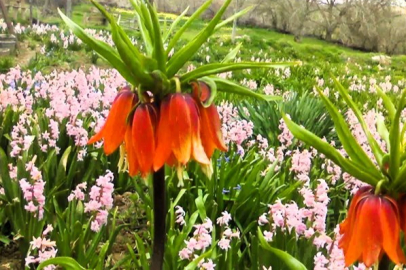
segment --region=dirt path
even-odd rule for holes
[[[16,58],[16,62],[15,64],[20,66],[21,67],[27,66],[29,62],[35,55],[40,49],[38,44],[37,43],[35,49],[31,49],[29,46],[29,44],[26,40],[25,42],[20,42],[19,45],[19,50],[18,54]]]

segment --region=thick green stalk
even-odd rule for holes
[[[153,249],[151,265],[151,270],[163,270],[163,263],[165,243],[166,232],[165,227],[166,211],[165,196],[165,171],[163,166],[162,168],[153,174],[153,189],[154,211],[154,228]]]

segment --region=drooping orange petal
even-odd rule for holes
[[[102,139],[103,137],[103,130],[104,126],[103,126],[100,131],[91,137],[87,143],[89,145],[94,143]]]
[[[149,103],[147,104],[143,104],[138,106],[134,114],[133,120],[132,131],[134,148],[142,175],[144,176],[151,172],[154,160],[155,152],[155,129],[157,118],[157,112],[156,108],[153,104]]]
[[[128,125],[126,129],[125,138],[125,147],[127,154],[127,158],[129,166],[129,172],[130,176],[134,176],[139,172],[139,168],[138,161],[136,156],[134,147],[133,142],[132,129],[130,125]]]
[[[382,200],[382,204],[380,208],[380,213],[381,229],[383,236],[383,248],[390,259],[396,264],[405,263],[406,259],[400,247],[399,237],[400,233],[399,216],[398,208],[396,202],[387,197]]]
[[[91,144],[103,138],[104,140],[104,151],[106,155],[108,155],[114,152],[124,140],[126,130],[127,122],[126,124],[127,117],[130,112],[131,111],[135,96],[135,94],[130,91],[121,91],[117,96],[111,107],[111,109],[105,123],[100,132],[95,135],[89,140],[88,144]]]
[[[99,132],[90,138],[90,139],[87,144],[89,145],[94,143],[100,140],[104,137],[103,132],[103,128],[104,130],[107,124],[108,117],[107,116],[106,122]],[[113,102],[113,105],[122,94],[127,93],[131,93],[131,90],[129,86],[124,86],[119,92],[115,98]],[[136,95],[134,93],[134,98],[137,99]],[[136,102],[135,100],[134,102]]]
[[[211,93],[211,89],[206,83],[202,82],[194,82],[190,85],[192,85],[193,92],[193,96],[198,106],[200,112],[201,130],[201,138],[204,149],[208,158],[211,158],[215,149],[218,149],[223,151],[227,151],[227,148],[223,140],[223,136],[221,130],[221,122],[215,105],[213,104],[206,108],[202,103],[206,102],[210,97]]]
[[[362,256],[363,241],[365,236],[361,228],[364,223],[367,222],[366,217],[361,215],[362,211],[362,207],[365,201],[361,201],[358,205],[357,209],[355,214],[357,218],[354,222],[353,228],[350,235],[348,233],[348,248],[344,249],[345,261],[345,265],[348,266],[352,264],[359,258]],[[353,225],[350,222],[349,226]]]
[[[184,165],[190,160],[192,148],[192,134],[191,113],[190,109],[187,104],[186,99],[192,98],[186,94],[176,93],[169,96],[170,99],[169,104],[169,116],[170,130],[172,138],[172,145],[171,143],[172,150],[176,158],[179,163]]]
[[[357,218],[356,214],[357,210],[358,203],[359,203],[361,199],[365,198],[366,195],[367,197],[370,191],[371,191],[372,187],[366,186],[365,187],[361,187],[354,196],[351,202],[347,217],[340,225],[340,234],[342,234],[342,236],[339,242],[339,247],[346,251],[348,247],[350,242],[355,221]]]
[[[192,130],[192,155],[194,159],[198,162],[202,164],[206,164],[206,165],[210,163],[210,161],[205,152],[202,143],[200,136],[200,126],[199,111],[197,105],[193,99],[189,98],[190,99],[186,99],[187,105],[189,108],[191,120]]]
[[[221,122],[216,108],[214,104],[211,104],[208,108],[200,107],[201,117],[201,136],[203,145],[205,150],[208,157],[211,158],[215,149],[218,149],[222,151],[227,151],[227,148],[224,142],[223,137],[221,130]]]
[[[201,81],[197,82],[193,82],[191,83],[193,91],[193,95],[200,101],[202,102],[206,102],[210,97],[211,93],[210,87],[205,83]]]
[[[104,152],[108,155],[114,152],[123,141],[126,130],[127,124],[127,118],[132,108],[134,94],[128,91],[123,91],[113,104],[108,117],[104,129],[103,127],[104,147]]]
[[[365,199],[361,214],[366,217],[362,220],[367,222],[362,224],[360,229],[361,229],[365,236],[363,240],[363,253],[362,262],[368,267],[369,267],[379,260],[379,256],[381,252],[382,248],[382,242],[383,238],[381,229],[381,225],[379,217],[380,214],[381,198],[375,196],[371,196]],[[353,233],[360,233],[358,230]]]
[[[169,110],[170,108],[169,99],[166,98],[161,102],[159,120],[157,128],[156,137],[156,143],[157,145],[154,158],[153,167],[154,171],[159,170],[167,161],[170,156],[172,152],[172,138],[173,134],[171,128],[169,118]]]
[[[402,195],[401,195],[398,201],[399,210],[400,218],[400,226],[403,232],[406,232],[406,195],[404,194]],[[406,237],[406,234],[405,235]]]

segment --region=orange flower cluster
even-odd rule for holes
[[[128,88],[121,89],[113,103],[105,124],[101,130],[89,140],[88,144],[92,144],[97,141],[104,139],[104,150],[107,155],[112,154],[124,141],[129,165],[129,172],[132,177],[139,173],[143,176],[158,170],[165,164],[172,166],[180,166],[185,165],[192,159],[203,165],[208,165],[215,149],[226,151],[227,149],[223,141],[220,119],[216,107],[212,104],[206,108],[201,104],[210,96],[210,89],[205,83],[192,83],[193,95],[185,93],[173,93],[166,96],[159,103],[151,99],[141,104],[137,95]]]
[[[397,201],[386,195],[375,195],[372,187],[362,187],[355,195],[351,203],[347,218],[340,225],[340,233],[343,234],[338,246],[344,250],[346,267],[357,261],[364,263],[368,268],[379,261],[385,252],[395,264],[402,264],[406,263],[406,259],[402,251],[399,238],[401,229],[406,233],[406,200],[404,199]]]

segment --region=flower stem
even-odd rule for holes
[[[165,171],[164,167],[163,167],[153,174],[153,189],[154,211],[154,228],[153,249],[151,266],[151,270],[162,270],[163,264],[164,253],[166,232],[165,227],[166,210],[165,199]]]
[[[387,255],[385,254],[384,254],[381,259],[379,263],[378,269],[381,270],[389,270],[390,268],[389,269],[390,264],[390,261]]]

